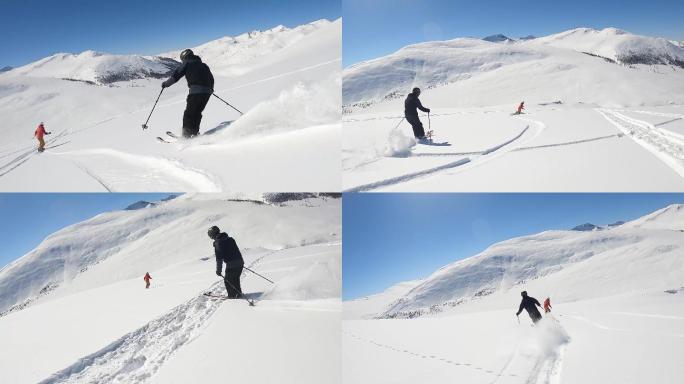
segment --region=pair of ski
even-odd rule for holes
[[[204,295],[210,298],[220,300],[227,300],[232,299],[225,295],[219,295],[209,292],[205,292]],[[256,302],[255,300],[247,298],[243,293],[238,299],[243,299],[248,302],[249,306],[255,306]]]
[[[171,139],[166,139],[162,137],[158,136],[157,139],[159,142],[164,143],[171,144],[169,143],[174,143],[181,139],[181,138],[172,132],[170,131],[166,131],[166,135]]]

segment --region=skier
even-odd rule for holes
[[[543,305],[545,313],[550,313],[551,311],[552,305],[551,307],[550,299],[551,298],[547,297],[544,302]]]
[[[148,289],[150,286],[150,280],[152,279],[149,273],[150,272],[146,272],[145,277],[144,275],[144,280],[146,284],[146,287],[144,288]]]
[[[516,112],[514,114],[518,115],[521,114],[523,109],[525,109],[524,105],[524,101],[522,101],[519,105]]]
[[[213,245],[215,250],[216,262],[216,275],[222,276],[223,263],[225,262],[226,266],[224,280],[228,296],[231,299],[243,297],[240,284],[240,277],[242,273],[244,262],[240,251],[234,239],[223,232],[216,226],[212,226],[208,231],[208,236],[214,240]]]
[[[540,313],[535,306],[541,307],[541,304],[535,298],[528,296],[526,290],[521,292],[522,299],[516,316],[520,316],[519,315],[524,308],[528,313],[534,323],[537,323],[542,317]]]
[[[415,138],[419,140],[425,140],[425,134],[423,126],[418,116],[417,109],[429,113],[431,109],[423,107],[419,99],[421,91],[420,89],[416,87],[407,96],[405,100],[405,106],[404,115],[406,120],[411,124]]]
[[[185,76],[189,87],[189,92],[186,102],[186,108],[183,117],[182,137],[189,138],[198,135],[203,111],[210,97],[213,93],[214,79],[210,69],[204,62],[189,49],[184,49],[179,56],[183,64],[173,72],[170,78],[162,83],[162,88],[169,87]]]
[[[34,134],[34,138],[36,138],[37,139],[39,143],[38,152],[43,152],[45,148],[44,149],[45,146],[44,135],[48,135],[52,133],[45,130],[44,124],[42,121],[37,128]]]

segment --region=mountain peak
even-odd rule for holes
[[[491,42],[513,42],[514,40],[502,34],[496,34],[488,36],[487,36],[482,39],[483,40]]]

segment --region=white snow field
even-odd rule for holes
[[[684,247],[684,205],[673,205],[625,224],[589,230],[548,231],[495,244],[478,255],[444,266],[425,279],[399,284],[380,294],[343,302],[343,383],[436,383],[453,382],[476,383],[680,383],[684,373],[680,352],[684,347],[684,259],[681,252]],[[524,310],[517,321],[515,317],[523,289],[542,303],[547,296],[551,298],[552,310],[535,327]]]
[[[612,28],[600,30],[581,28],[554,35],[526,40],[495,42],[469,38],[422,43],[405,47],[390,55],[350,66],[343,71],[343,188],[348,191],[675,191],[684,187],[684,49],[664,39],[639,36]],[[434,130],[432,144],[416,144],[410,125],[403,118],[403,100],[413,87],[420,87],[422,105],[431,109],[430,115],[420,112],[425,131]],[[512,115],[521,101],[525,101],[525,115]]]
[[[164,91],[146,129],[142,129],[169,71],[178,65],[178,51],[152,57],[113,55],[89,51],[78,54],[61,53],[0,74],[0,134],[4,137],[0,146],[0,191],[181,191],[206,192],[229,191],[340,191],[341,19],[333,21],[321,20],[291,29],[281,26],[265,31],[254,31],[235,37],[226,37],[192,48],[211,68],[215,78],[215,93],[245,114],[241,115],[213,96],[204,110],[199,137],[171,144],[159,143],[155,137],[167,138],[166,130],[180,135],[188,88],[184,79]],[[37,141],[31,137],[41,120],[53,135],[46,136],[47,148],[44,153],[36,153]]]
[[[105,213],[61,230],[45,239],[37,248],[0,270],[0,383],[183,383],[196,382],[303,383],[340,382],[341,274],[341,199],[333,196],[313,195],[301,200],[263,198],[239,201],[224,194],[185,195],[147,208]],[[246,270],[242,276],[242,291],[257,303],[253,308],[244,300],[224,300],[207,297],[202,293],[226,294],[222,279],[216,276],[212,243],[205,233],[213,223],[234,237],[242,250],[246,266],[274,281],[275,285]],[[146,271],[152,275],[151,289],[145,289],[143,278]]]

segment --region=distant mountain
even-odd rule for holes
[[[548,36],[513,40],[504,35],[489,36],[484,39],[459,38],[451,40],[427,42],[407,46],[389,55],[355,64],[344,69],[343,102],[346,107],[366,107],[375,103],[392,100],[405,94],[416,86],[427,89],[456,84],[466,86],[462,91],[470,101],[474,92],[497,85],[502,81],[512,82],[506,87],[497,86],[497,96],[510,101],[502,95],[509,90],[516,96],[521,92],[541,98],[570,99],[581,97],[581,102],[620,102],[630,94],[642,93],[646,89],[654,89],[647,92],[661,103],[677,102],[680,81],[675,78],[665,81],[661,81],[671,76],[680,76],[680,72],[673,73],[673,69],[684,68],[684,48],[665,39],[634,35],[615,28],[596,30],[588,28],[579,28]],[[655,77],[652,65],[666,65],[664,76]],[[523,71],[529,77],[523,82],[515,83]],[[630,73],[614,68],[615,64],[630,68]],[[606,87],[606,82],[619,82],[620,87]],[[569,76],[578,87],[566,87]],[[570,94],[574,89],[582,89],[581,95]],[[596,75],[603,79],[601,83],[594,81]],[[666,93],[663,88],[670,88]],[[636,77],[634,71],[640,72]]]
[[[154,207],[158,204],[152,202],[142,201],[143,200],[136,202],[126,207],[124,210],[135,210],[142,209],[150,207]]]
[[[526,35],[528,36],[521,37],[518,39],[523,41],[528,40],[532,40],[537,38],[536,36],[532,35]]]
[[[13,69],[11,66],[6,66],[2,68],[0,68],[0,73],[9,71]]]
[[[483,40],[493,42],[512,42],[516,41],[502,34],[494,34],[496,35],[491,35],[483,38]]]

